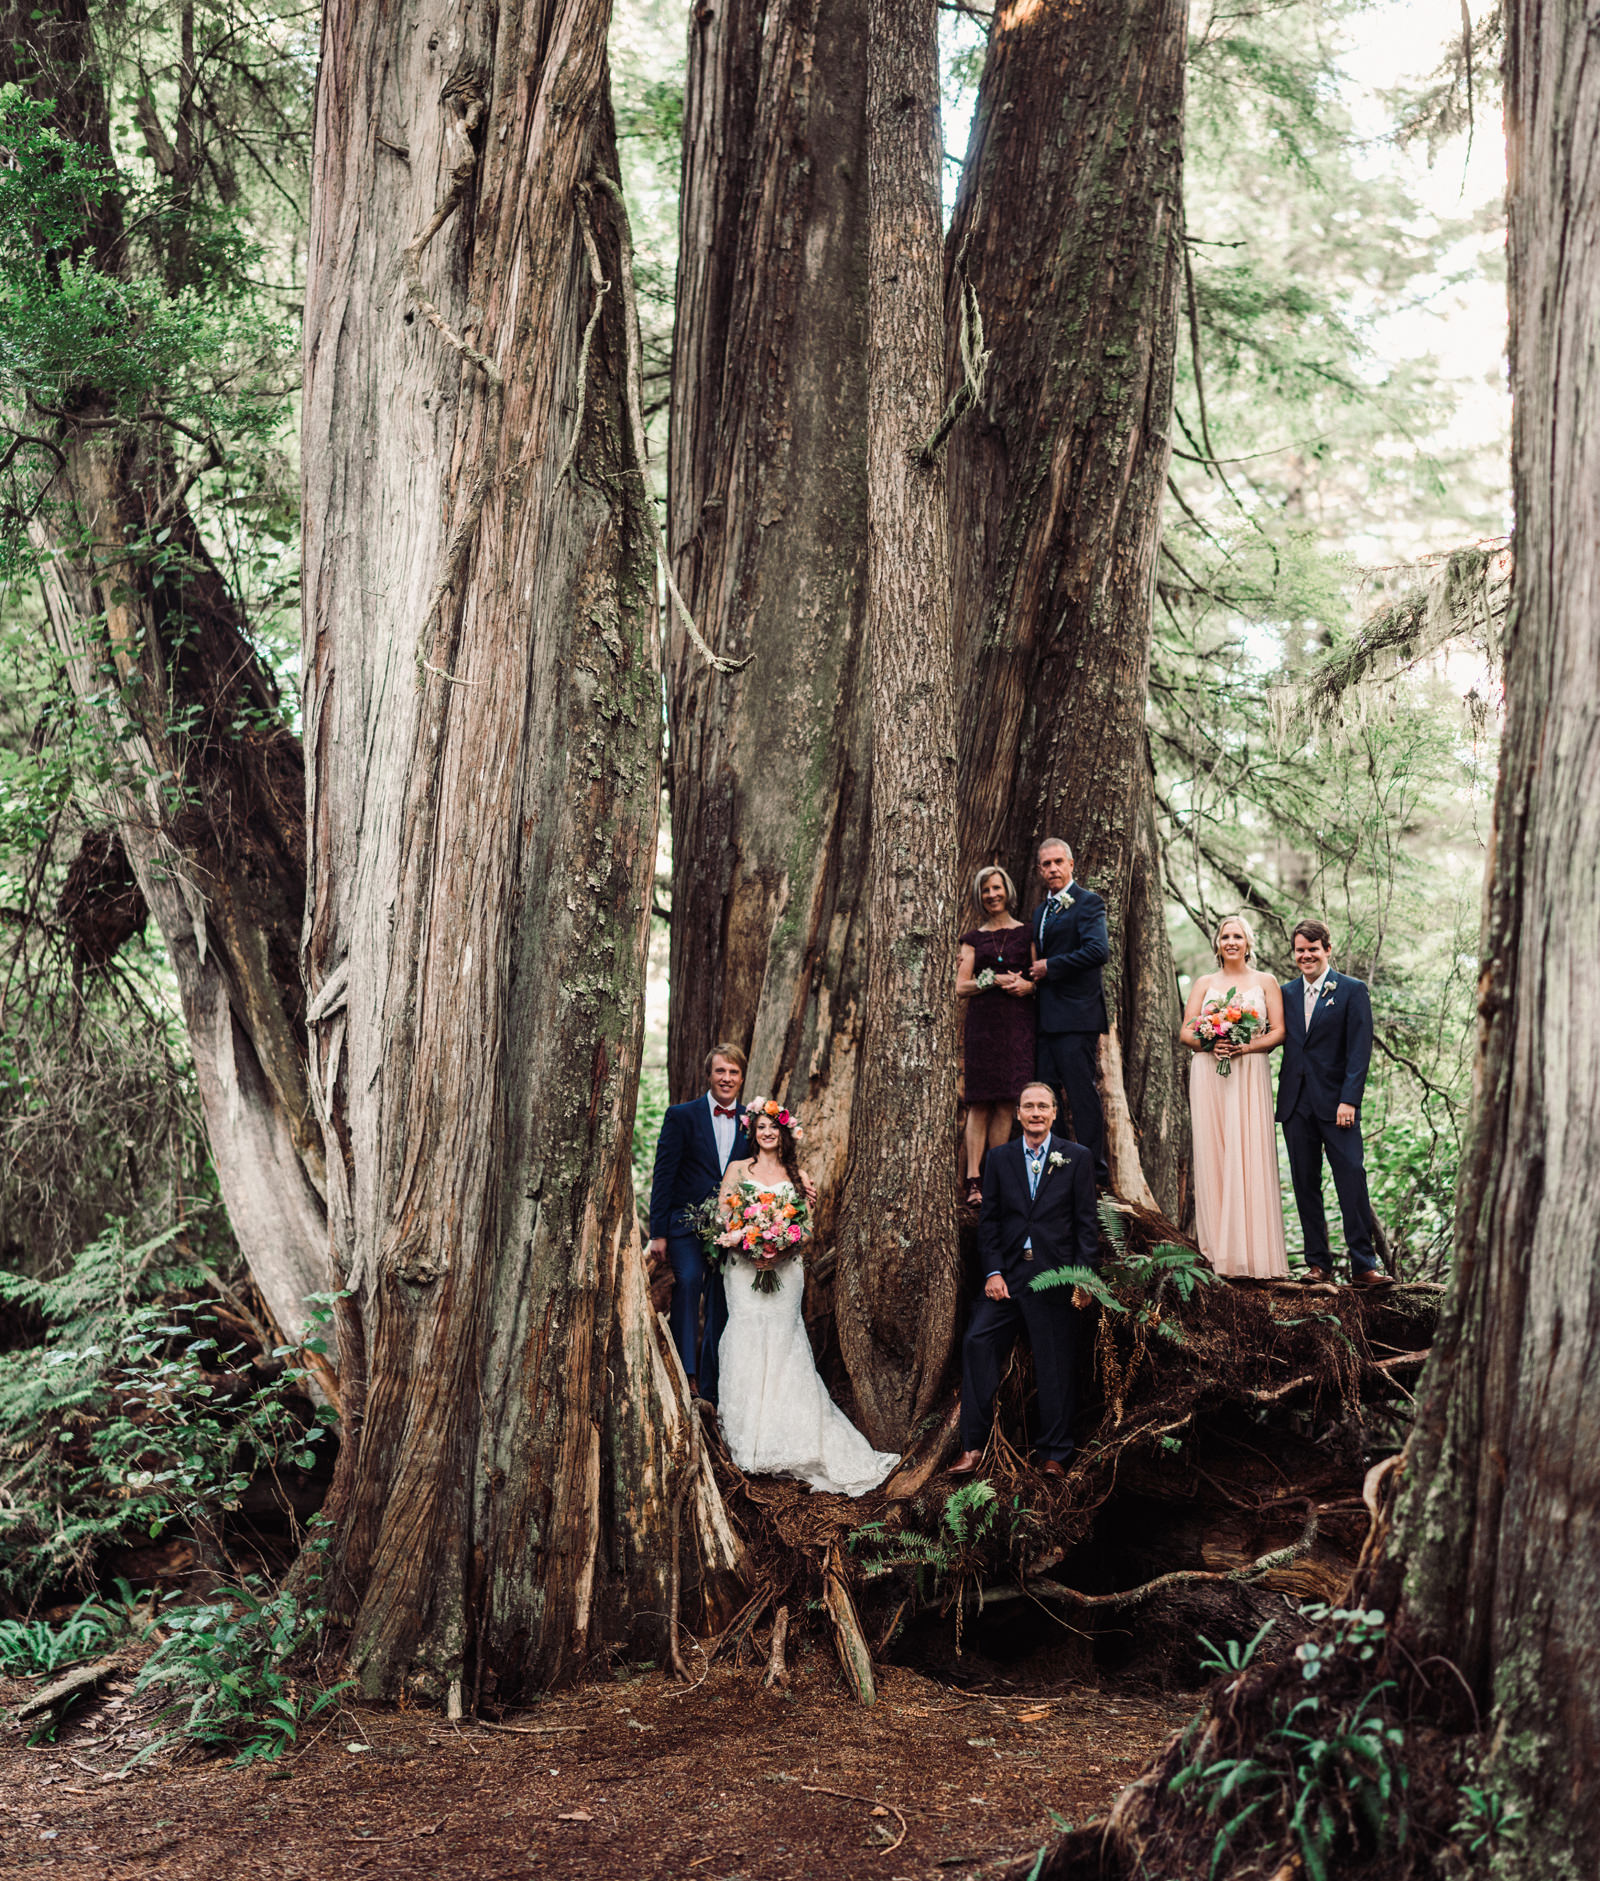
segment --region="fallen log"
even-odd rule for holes
[[[119,1653],[100,1660],[73,1668],[36,1693],[17,1708],[14,1715],[20,1722],[54,1713],[58,1720],[77,1699],[102,1683],[126,1663],[127,1653]]]

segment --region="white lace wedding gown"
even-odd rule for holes
[[[878,1452],[832,1402],[815,1367],[803,1317],[804,1270],[798,1257],[776,1267],[777,1289],[762,1293],[753,1287],[754,1266],[738,1255],[723,1270],[729,1317],[719,1345],[719,1422],[733,1462],[747,1474],[783,1474],[799,1477],[816,1490],[860,1496],[883,1482],[900,1459],[896,1453]]]

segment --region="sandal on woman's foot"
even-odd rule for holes
[[[966,1184],[965,1205],[972,1207],[977,1207],[981,1205],[983,1192],[981,1179],[977,1177],[969,1177]]]

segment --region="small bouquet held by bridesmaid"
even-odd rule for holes
[[[1208,998],[1194,1021],[1194,1030],[1203,1050],[1214,1053],[1218,1044],[1245,1045],[1262,1029],[1263,1020],[1255,1012],[1242,1005],[1236,988],[1230,987],[1226,993]],[[1217,1075],[1225,1077],[1231,1075],[1232,1061],[1227,1057],[1214,1060]]]
[[[766,1189],[745,1180],[726,1199],[728,1226],[716,1237],[715,1249],[724,1261],[742,1253],[756,1267],[752,1285],[756,1292],[772,1292],[778,1288],[777,1265],[797,1254],[809,1228],[809,1213],[804,1197],[786,1190]]]

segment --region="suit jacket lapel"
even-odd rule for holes
[[[1330,971],[1324,980],[1313,1007],[1312,1018],[1326,1024],[1339,987],[1339,982],[1336,976]],[[1302,1033],[1309,1035],[1309,1029],[1304,1016],[1304,1002],[1302,996]]]
[[[1036,936],[1042,954],[1044,950],[1044,937],[1052,923],[1057,919],[1066,920],[1071,918],[1074,903],[1070,902],[1064,906],[1052,896],[1047,898],[1042,905]]]

